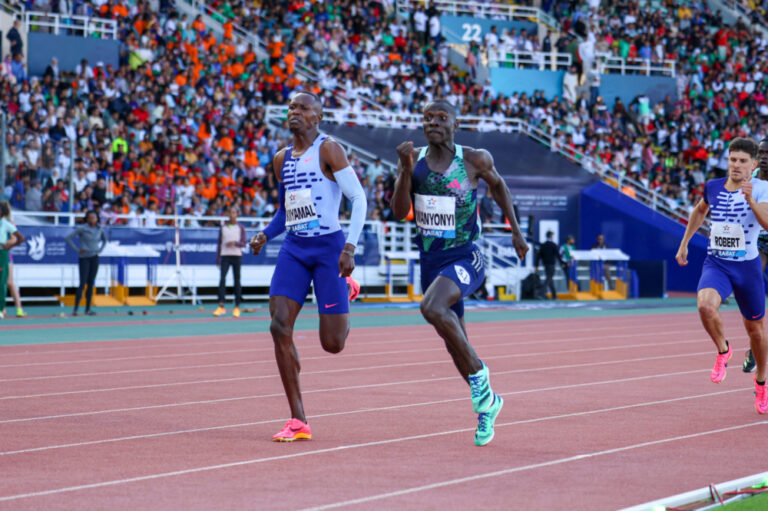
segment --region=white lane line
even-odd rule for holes
[[[104,358],[95,358],[72,360],[59,360],[47,362],[31,362],[0,365],[0,368],[15,368],[58,365],[68,365],[84,363],[95,363],[138,360],[146,360],[193,356],[201,356],[248,352],[274,351],[272,346],[260,348],[249,348],[238,350],[231,350],[209,351],[186,353],[185,352],[159,355],[145,355],[126,357]],[[543,339],[552,342],[567,342],[596,340],[597,336],[593,335],[577,338],[571,337],[574,332],[584,331],[593,334],[597,331],[606,330],[616,331],[616,327],[600,327],[589,329],[576,329],[562,330],[558,332],[552,331],[540,331],[548,336]],[[528,339],[539,332],[526,331],[520,334],[512,333],[508,329],[494,333],[485,332],[475,335],[481,339],[497,337],[511,337],[517,335]],[[634,337],[648,337],[650,333],[633,331],[633,333],[622,334],[618,333],[602,337],[612,339]],[[667,331],[656,335],[661,336],[697,333],[701,328],[690,328],[688,329]],[[408,342],[423,341],[425,337],[421,336],[384,341],[383,344],[391,344]],[[568,338],[561,336],[555,338],[551,336],[556,333],[569,334]],[[349,338],[347,342],[356,342],[357,336]],[[174,347],[184,348],[188,345],[180,344]],[[439,339],[435,333],[434,339]],[[378,338],[381,334],[373,336]]]
[[[545,462],[537,463],[463,477],[386,493],[319,506],[304,509],[307,511],[321,511],[381,500],[449,486],[471,482],[530,470],[558,465],[575,461],[580,461],[613,454],[700,437],[745,429],[755,426],[768,424],[768,421],[756,421],[717,429],[645,442],[552,460]]]
[[[209,340],[203,341],[185,342],[176,337],[114,341],[105,341],[111,343],[132,343],[127,345],[115,346],[105,346],[70,349],[42,350],[38,351],[34,350],[12,353],[2,353],[3,349],[19,347],[21,345],[0,346],[0,352],[5,357],[15,356],[58,355],[73,353],[95,353],[121,350],[150,349],[160,349],[172,347],[206,346],[224,344],[249,343],[260,340],[271,340],[268,332],[248,332],[242,333],[195,335],[190,337],[198,338],[203,337],[238,337],[249,336],[249,339],[233,339],[221,341]],[[514,336],[530,335],[539,333],[552,334],[570,334],[574,332],[590,332],[608,330],[616,330],[616,325],[608,325],[600,327],[573,329],[552,329],[551,320],[541,321],[542,330],[530,329],[532,321],[526,320],[526,328],[524,332],[515,331],[511,332],[508,325],[500,326],[493,323],[469,323],[468,327],[471,336],[473,330],[479,327],[485,331],[498,329]],[[368,330],[382,327],[353,327],[351,334],[356,339],[371,337],[381,337],[380,332],[368,332]],[[635,325],[627,322],[620,322],[623,329],[631,329],[650,326],[646,320]],[[657,321],[653,323],[653,330],[663,325],[680,326],[680,320],[667,322],[663,321]],[[432,334],[434,330],[428,325],[411,325],[398,328],[423,328]],[[302,331],[296,330],[296,337],[307,338],[306,333],[313,330]],[[167,341],[149,345],[163,339]],[[694,325],[698,332],[699,328],[698,322]],[[403,341],[379,341],[379,343]],[[29,345],[28,349],[36,345]],[[480,333],[474,335],[484,335]],[[82,343],[72,343],[78,345]]]
[[[120,485],[135,482],[155,480],[164,478],[198,473],[308,456],[397,443],[474,431],[475,427],[457,429],[369,442],[343,445],[335,447],[277,456],[259,458],[181,470],[120,479],[0,497],[0,502],[65,493],[76,491]],[[474,476],[479,478],[508,473],[598,456],[668,442],[734,430],[765,423],[765,420],[746,424],[648,442],[587,454],[583,454],[543,463]],[[676,402],[686,400],[745,391],[750,389],[741,389],[641,403],[610,408],[524,420],[500,424],[495,424],[497,428],[530,423],[609,412]],[[420,488],[401,491],[420,491],[429,487]],[[460,480],[453,480],[457,482],[443,482],[457,485]],[[374,496],[369,498],[378,499],[387,497]],[[334,505],[349,505],[345,503],[338,503]],[[388,496],[396,496],[393,494],[384,494]]]
[[[52,379],[138,373],[136,372],[151,372],[171,370],[196,369],[260,363],[274,363],[273,359],[248,362],[240,362],[204,365],[182,366],[176,366],[160,368],[144,368],[113,371],[38,376],[0,379],[0,383],[22,381],[28,381]],[[539,339],[535,341],[517,342],[508,342],[493,344],[486,344],[482,341],[491,335],[485,335],[481,341],[473,343],[478,350],[488,347],[516,347],[530,345],[570,343],[585,340],[595,340],[593,336],[582,338]],[[374,353],[370,352],[358,353],[345,353],[345,357],[363,357],[383,354],[402,353],[406,351],[398,350],[399,351]],[[615,335],[605,339],[610,341],[621,338],[638,337],[646,337],[642,332],[633,334]],[[303,360],[312,360],[331,359],[337,356],[329,354],[312,357],[302,357]],[[423,341],[423,338],[413,338],[396,341],[400,343],[410,343],[416,341]],[[701,338],[683,341],[674,340],[674,344],[685,342],[702,342]],[[438,348],[424,348],[423,351],[444,351],[446,349],[442,346]],[[272,352],[274,348],[260,349],[253,351],[267,351]],[[670,334],[686,333],[688,330],[670,332]],[[667,345],[671,342],[662,342],[655,345]],[[99,360],[91,360],[96,363]],[[414,350],[414,352],[423,350]],[[563,353],[559,351],[555,353]]]
[[[158,437],[215,430],[244,427],[274,423],[280,423],[284,422],[284,418],[270,419],[247,423],[224,425],[140,435],[136,435],[99,440],[47,446],[10,451],[0,452],[0,456],[36,452],[62,448],[86,446],[123,441]],[[505,397],[535,393],[563,390],[572,390],[578,388],[632,382],[657,378],[681,376],[705,372],[709,369],[693,370],[599,381],[564,385],[507,392],[498,392]],[[462,401],[466,401],[466,396],[462,397],[435,401],[371,408],[367,408],[349,411],[312,415],[312,419],[319,418],[399,409],[434,405]]]
[[[33,421],[106,414],[175,407],[213,404],[248,399],[256,399],[285,396],[282,392],[271,394],[241,396],[208,400],[170,403],[138,407],[78,412],[45,416],[0,420],[0,424],[16,423]],[[502,371],[494,371],[493,375],[514,374],[597,366],[625,363],[645,362],[653,360],[667,360],[671,358],[689,357],[699,355],[711,355],[711,351],[702,352],[618,360],[533,368]],[[454,375],[448,377],[359,385],[302,391],[303,394],[337,391],[375,388],[399,385],[415,384],[451,380],[458,378]],[[386,369],[408,365],[427,365],[424,363],[389,365],[357,369],[355,370]],[[326,371],[314,372],[325,374],[351,371],[347,369],[335,369]],[[277,378],[276,375],[258,377],[261,378]],[[446,364],[453,363],[448,361],[441,361]]]
[[[162,383],[136,386],[128,386],[45,393],[23,395],[1,396],[0,400],[10,400],[60,396],[128,390],[133,390],[224,382],[240,381],[252,379],[277,378],[276,374],[236,377],[230,378],[198,380],[194,381]],[[482,357],[487,360],[499,358],[524,358],[529,357],[558,356],[568,354],[642,348],[667,345],[670,343],[647,343],[645,344],[621,345],[593,348],[585,348],[552,352],[516,353],[507,355]],[[356,354],[349,354],[344,358],[371,356],[394,355],[413,353],[444,352],[444,347],[423,349],[403,350],[373,353]],[[676,344],[684,344],[701,343],[700,339],[676,341]],[[252,365],[261,364],[274,364],[273,360],[252,361]],[[485,345],[484,348],[499,347],[509,347],[507,343]],[[318,357],[303,357],[302,361],[329,358],[326,356]],[[301,374],[321,374],[323,371],[308,371]],[[447,360],[431,361],[424,363],[443,363]],[[357,368],[350,368],[346,370],[361,370]],[[529,344],[543,344],[538,342]]]

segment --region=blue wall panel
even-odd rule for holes
[[[493,25],[497,26],[498,35],[501,36],[503,29],[511,30],[516,29],[518,33],[523,29],[527,30],[528,34],[537,33],[537,24],[533,22],[500,20],[477,18],[466,16],[441,15],[440,17],[442,33],[443,37],[450,43],[463,44],[468,44],[472,40],[479,42],[482,41],[486,33],[490,32]]]
[[[665,99],[668,94],[673,100],[677,100],[676,83],[674,78],[662,76],[624,75],[616,74],[602,74],[601,85],[599,90],[605,101],[611,108],[614,104],[616,97],[620,97],[626,106],[637,96],[644,93],[649,97],[652,105]]]
[[[604,233],[608,246],[620,249],[636,260],[666,260],[668,291],[696,291],[703,261],[706,255],[707,238],[699,234],[695,234],[689,245],[688,266],[680,267],[674,259],[686,227],[658,213],[604,183],[596,183],[582,190],[581,199],[581,239],[577,240],[579,248],[588,250],[595,241],[598,234]]]
[[[524,92],[531,96],[535,90],[543,90],[546,98],[550,98],[562,95],[562,84],[565,71],[542,71],[531,69],[515,69],[494,67],[490,69],[492,86],[499,92],[509,95],[515,92]]]
[[[90,38],[79,36],[56,35],[41,33],[29,32],[28,37],[29,54],[28,59],[28,71],[30,75],[43,75],[53,56],[58,59],[60,71],[73,71],[83,58],[87,59],[91,67],[95,66],[97,62],[102,61],[105,65],[110,64],[116,69],[118,65],[119,53],[119,41]]]
[[[666,95],[670,95],[672,99],[676,99],[676,87],[674,78],[658,76],[603,74],[601,82],[600,93],[608,105],[612,108],[616,97],[620,97],[626,106],[637,96],[643,93],[647,94],[652,104],[664,100]],[[499,92],[509,95],[515,92],[524,92],[530,95],[536,90],[543,90],[547,98],[562,95],[562,84],[565,71],[541,71],[534,69],[515,69],[494,67],[490,68],[491,82],[494,88]]]

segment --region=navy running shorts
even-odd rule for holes
[[[345,244],[344,233],[340,230],[333,233],[304,239],[288,233],[278,254],[278,259],[270,286],[270,296],[286,296],[303,306],[312,284],[318,304],[318,313],[323,314],[345,314],[349,312],[348,292],[346,279],[339,276],[338,260]]]
[[[746,261],[730,261],[707,255],[704,262],[698,286],[697,291],[707,288],[714,288],[718,293],[723,301],[733,292],[736,301],[743,317],[751,321],[762,319],[765,313],[765,283],[761,274],[761,262],[759,257]]]
[[[438,276],[443,276],[455,282],[461,291],[462,298],[450,308],[461,318],[464,314],[464,308],[463,299],[476,291],[484,282],[485,274],[484,259],[478,247],[472,243],[464,246],[437,252],[422,252],[420,261],[422,290],[424,294]]]

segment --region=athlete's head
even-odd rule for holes
[[[85,219],[87,224],[91,226],[96,226],[99,220],[99,218],[95,210],[90,210],[86,212]]]
[[[763,138],[760,142],[758,146],[757,156],[758,164],[762,172],[768,172],[768,138]]]
[[[729,147],[729,161],[728,175],[730,180],[735,183],[739,183],[750,178],[752,173],[757,165],[758,145],[753,139],[749,138],[737,137],[730,142]]]
[[[458,126],[456,107],[445,99],[438,99],[429,103],[424,107],[423,114],[423,127],[426,138],[428,142],[437,144],[447,142],[453,142],[453,138]]]
[[[238,207],[233,205],[228,208],[227,212],[229,219],[231,223],[235,223],[238,217],[239,213]]]
[[[287,116],[290,132],[295,133],[316,129],[322,119],[323,114],[322,109],[322,102],[316,95],[308,92],[299,92],[293,96],[289,103]]]
[[[10,219],[11,210],[10,205],[7,201],[1,201],[0,204],[0,218],[5,218]]]

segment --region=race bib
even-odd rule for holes
[[[711,224],[710,237],[710,249],[713,255],[731,258],[746,256],[746,242],[744,232],[740,224],[720,222],[714,222]]]
[[[289,232],[299,232],[319,227],[319,221],[313,200],[311,194],[311,189],[306,189],[290,191],[286,192],[285,200],[286,214],[286,227]]]
[[[427,195],[429,196],[415,194],[415,219],[421,235],[439,238],[455,238],[456,234],[455,227],[456,223],[455,218],[455,197],[437,196]]]

